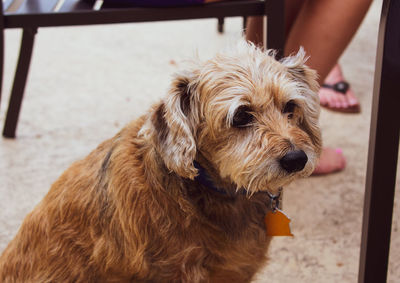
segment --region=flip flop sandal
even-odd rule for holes
[[[349,83],[345,81],[340,81],[334,84],[325,84],[325,83],[320,87],[331,89],[334,91],[343,95],[346,95],[347,92],[350,87]],[[339,108],[331,107],[324,105],[322,106],[326,108],[337,112],[350,113],[360,113],[360,106],[358,105],[351,106],[344,108]]]

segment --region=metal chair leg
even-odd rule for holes
[[[0,105],[1,107],[2,88],[3,77],[4,63],[4,17],[2,13],[0,16]],[[3,11],[3,1],[0,1],[0,11]]]
[[[218,31],[219,33],[223,33],[224,31],[224,19],[225,18],[222,17],[218,18]]]
[[[395,189],[400,127],[400,122],[397,116],[400,99],[398,92],[400,88],[400,48],[399,44],[400,40],[400,17],[400,0],[384,0],[383,4],[378,42],[371,120],[370,136],[367,173],[364,206],[363,223],[359,275],[359,283],[365,283],[386,282],[389,256],[392,218]]]
[[[3,136],[9,138],[15,138],[15,134],[19,116],[20,110],[21,105],[26,84],[31,59],[35,36],[38,28],[25,28],[23,31],[19,57],[13,85],[11,93],[10,100],[3,132]]]
[[[3,78],[4,66],[4,31],[2,27],[0,27],[0,105],[1,107],[2,89]]]

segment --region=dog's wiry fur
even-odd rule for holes
[[[321,148],[320,132],[317,123],[319,107],[315,72],[304,65],[305,60],[303,51],[278,63],[269,52],[264,52],[243,41],[238,46],[205,62],[196,62],[191,67],[175,76],[168,96],[142,117],[126,126],[113,138],[104,142],[86,158],[73,164],[53,185],[44,199],[25,219],[18,233],[0,257],[0,282],[249,282],[255,273],[265,262],[268,243],[263,220],[268,208],[266,190],[273,193],[296,178],[307,176],[314,170]],[[303,150],[309,158],[305,166],[300,172],[289,173],[281,168],[279,161],[288,151],[297,149]],[[203,186],[194,179],[198,171],[193,164],[194,159],[208,171],[216,186],[225,190],[226,194],[219,193]],[[243,127],[232,127],[235,114],[241,106],[246,106],[253,118],[250,124]],[[290,100],[297,105],[291,115],[283,110]],[[247,194],[234,193],[241,188],[246,188]]]

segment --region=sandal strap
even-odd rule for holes
[[[344,81],[340,81],[334,84],[323,84],[322,87],[331,89],[337,92],[344,94],[347,92],[350,86],[348,82]]]

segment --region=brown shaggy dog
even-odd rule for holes
[[[265,261],[269,241],[263,219],[269,207],[267,191],[272,194],[296,178],[308,176],[314,170],[321,147],[320,131],[317,124],[319,105],[315,72],[305,66],[304,52],[277,62],[270,52],[264,52],[243,41],[238,46],[205,62],[196,62],[191,67],[175,76],[168,96],[145,115],[125,127],[113,138],[104,142],[84,159],[75,163],[56,181],[40,204],[27,216],[18,233],[0,257],[0,282],[249,282]],[[208,176],[197,177],[199,169]]]

